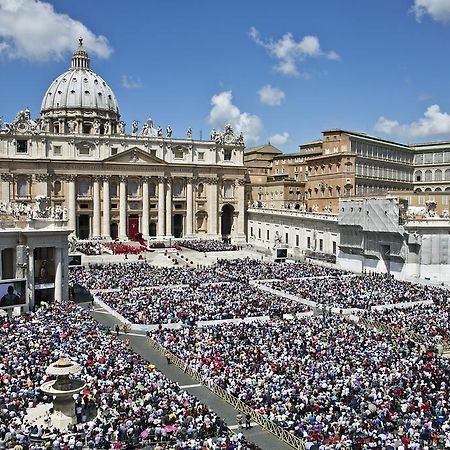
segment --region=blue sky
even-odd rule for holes
[[[450,139],[450,60],[446,51],[450,38],[450,0],[289,0],[267,1],[247,0],[220,2],[203,0],[185,1],[180,0],[119,2],[103,0],[53,1],[21,0],[0,0],[0,63],[2,86],[0,114],[6,122],[11,121],[18,110],[28,107],[34,117],[38,117],[41,99],[51,81],[68,67],[79,35],[83,36],[91,58],[91,68],[105,79],[115,92],[123,118],[129,127],[133,119],[143,123],[150,115],[156,125],[171,125],[175,137],[184,137],[188,127],[192,127],[194,137],[208,137],[212,127],[219,128],[228,122],[244,132],[247,146],[262,144],[269,140],[287,153],[296,151],[299,144],[319,138],[323,129],[338,128],[365,132],[404,142],[421,142]]]

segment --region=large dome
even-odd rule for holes
[[[45,94],[41,106],[41,113],[45,113],[53,110],[81,109],[100,110],[109,112],[115,115],[119,115],[119,108],[114,94],[112,90],[104,80],[97,74],[90,70],[89,59],[88,55],[82,45],[81,39],[79,47],[73,55],[71,68],[53,81]]]

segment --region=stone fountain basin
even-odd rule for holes
[[[40,390],[46,394],[61,398],[64,397],[70,397],[73,395],[78,393],[85,388],[86,384],[83,380],[71,380],[72,388],[71,390],[58,390],[53,387],[57,380],[52,380],[44,383],[40,386]]]

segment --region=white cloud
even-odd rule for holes
[[[212,108],[208,116],[208,122],[215,127],[223,128],[228,122],[238,132],[242,132],[244,135],[246,143],[253,143],[257,141],[263,128],[262,122],[260,118],[253,114],[245,112],[241,112],[239,108],[232,103],[232,91],[223,91],[218,94],[213,96],[211,100]]]
[[[434,104],[428,107],[424,114],[424,116],[409,124],[402,124],[395,120],[389,119],[383,116],[378,119],[374,127],[376,131],[389,135],[397,136],[406,139],[410,139],[423,138],[433,136],[450,134],[450,114],[441,111],[439,105]]]
[[[249,35],[254,42],[259,45],[268,50],[269,54],[278,61],[273,69],[286,75],[295,76],[299,75],[298,64],[308,58],[316,58],[320,57],[332,60],[339,60],[339,55],[334,51],[325,52],[321,50],[319,39],[315,36],[305,36],[296,42],[291,32],[284,34],[279,40],[275,41],[271,39],[267,40],[262,39],[259,32],[255,27],[251,27],[249,31]]]
[[[441,22],[450,22],[450,0],[415,0],[413,5],[411,9],[415,14],[418,21],[422,19],[423,16],[427,14],[431,16],[433,20]]]
[[[0,0],[0,54],[4,54],[11,58],[21,58],[33,61],[44,61],[52,59],[61,59],[67,51],[73,51],[78,44],[78,38],[82,36],[84,44],[88,51],[102,58],[108,58],[112,52],[111,48],[106,37],[101,35],[96,35],[83,24],[67,15],[56,12],[52,4],[38,0]]]
[[[289,139],[289,134],[288,132],[284,132],[281,134],[277,133],[269,137],[269,140],[271,144],[276,146],[279,145],[279,146],[283,145],[287,143]]]
[[[285,93],[280,89],[272,86],[269,84],[263,87],[258,91],[260,102],[267,105],[272,106],[277,106],[281,104],[285,99]]]
[[[122,75],[121,82],[122,86],[127,89],[138,89],[143,87],[142,82],[138,79],[134,79],[133,77],[126,75]]]

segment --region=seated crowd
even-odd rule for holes
[[[396,280],[384,274],[369,274],[355,277],[343,277],[314,280],[297,280],[277,281],[266,285],[270,287],[329,307],[366,309],[375,305],[390,304],[431,300],[440,303],[450,296],[450,291],[441,288],[401,281]]]
[[[104,244],[104,247],[110,251],[115,255],[122,254],[138,254],[147,251],[146,246],[141,244],[139,246],[118,242],[109,242]]]
[[[247,282],[251,280],[278,279],[282,279],[324,276],[336,276],[348,273],[337,269],[306,263],[293,263],[287,262],[281,263],[264,261],[247,258],[241,258],[243,259],[219,260],[217,270],[221,273],[226,274],[227,277],[235,281]]]
[[[125,288],[149,287],[163,285],[198,285],[204,283],[216,283],[226,280],[223,276],[216,273],[213,268],[198,269],[194,269],[183,267],[156,267],[144,261],[143,262],[116,264],[89,264],[88,268],[80,267],[71,267],[69,271],[69,284],[79,284],[89,289],[96,290]]]
[[[226,243],[220,240],[207,240],[199,239],[197,240],[187,240],[177,241],[177,244],[183,247],[189,248],[201,252],[210,252],[233,251],[238,250],[238,246],[232,244]]]
[[[319,449],[368,448],[392,450],[399,448],[415,450],[450,447],[450,360],[439,357],[431,351],[422,354],[417,344],[402,337],[377,332],[341,318],[325,315],[317,318],[305,317],[295,321],[276,321],[263,323],[231,323],[200,328],[176,330],[160,329],[151,333],[151,337],[164,347],[180,357],[201,374],[206,382],[213,382],[251,406],[260,414],[305,440],[307,449],[315,442]]]
[[[77,241],[75,244],[75,250],[84,254],[89,255],[100,255],[102,252],[103,244],[98,241]]]
[[[233,443],[225,423],[193,396],[168,379],[153,366],[128,349],[123,342],[109,335],[83,310],[77,306],[59,304],[13,319],[5,319],[0,330],[0,447],[19,449],[79,449],[141,448],[152,444],[152,448],[168,448],[165,443],[170,443],[170,449],[255,449],[242,438],[240,443]],[[78,423],[65,433],[52,429],[47,419],[45,426],[29,422],[26,410],[51,401],[40,389],[41,384],[49,378],[45,373],[47,366],[61,357],[66,357],[79,363],[83,369],[80,375],[88,385],[76,398],[76,408]]]
[[[443,341],[448,343],[450,340],[450,296],[448,298],[436,304],[430,304],[416,305],[413,307],[388,309],[379,311],[377,310],[371,310],[364,314],[364,317],[372,321],[376,321],[400,331],[415,333],[436,342]]]
[[[300,303],[291,302],[269,293],[263,292],[246,284],[232,282],[230,283],[209,284],[196,287],[167,288],[163,287],[149,290],[132,290],[124,289],[118,292],[104,292],[97,294],[98,298],[107,304],[133,323],[144,324],[156,324],[182,322],[187,325],[192,325],[198,321],[267,316],[281,316],[285,314],[295,314],[307,311],[309,309]]]

